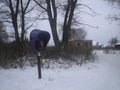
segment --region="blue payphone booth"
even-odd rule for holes
[[[50,36],[49,32],[37,29],[35,29],[31,31],[30,36],[30,42],[32,50],[36,53],[37,53],[38,69],[38,77],[40,80],[41,76],[41,68],[40,55],[40,51],[45,49],[49,41],[50,37]]]

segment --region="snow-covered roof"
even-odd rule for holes
[[[119,43],[114,44],[116,45],[120,45],[120,41]]]

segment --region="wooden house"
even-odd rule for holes
[[[70,38],[69,36],[68,49],[71,50],[71,49],[74,50],[79,51],[85,49],[92,49],[93,45],[92,44],[92,40],[87,40],[85,39],[86,33],[87,32],[83,30],[85,29],[71,29],[69,34]]]
[[[73,49],[72,48],[76,49],[80,49],[85,48],[92,49],[93,45],[92,44],[92,40],[70,40],[68,43],[68,48],[69,48]]]
[[[117,43],[114,45],[115,49],[119,49],[120,51],[120,43]]]

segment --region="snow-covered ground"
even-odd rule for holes
[[[100,51],[96,51],[98,56],[98,60],[95,61],[97,62],[92,63],[88,63],[81,66],[74,66],[70,68],[64,69],[66,68],[62,68],[48,69],[42,68],[42,79],[38,79],[37,76],[37,67],[27,67],[23,69],[0,69],[0,90],[120,90],[120,52],[117,51],[116,53],[114,52],[107,54],[103,53],[103,52],[101,49]]]

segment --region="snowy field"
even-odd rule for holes
[[[42,79],[38,79],[37,76],[37,67],[27,67],[23,69],[0,69],[0,90],[120,90],[120,51],[114,51],[108,54],[103,53],[103,52],[101,49],[100,51],[96,51],[98,57],[96,61],[93,63],[88,63],[81,66],[74,66],[70,68],[64,69],[66,68],[62,68],[48,69],[42,68]]]

